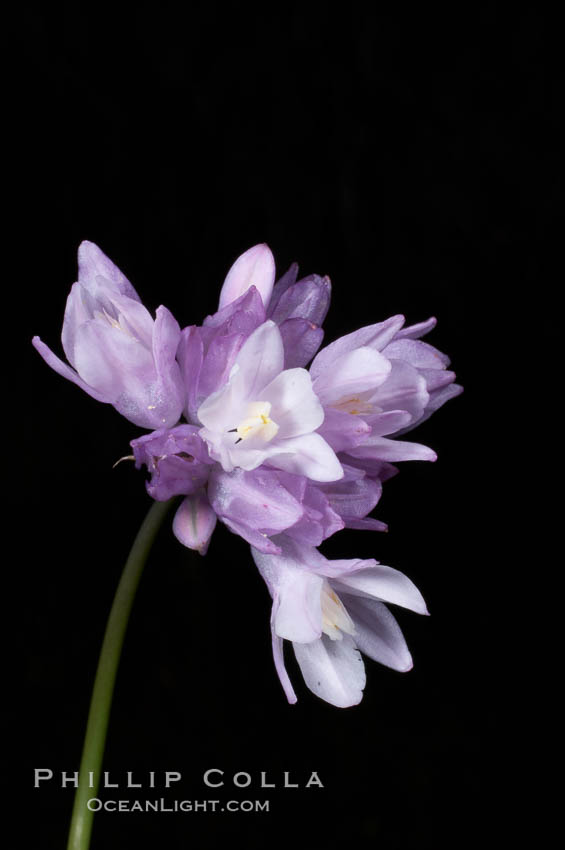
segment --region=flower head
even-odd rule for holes
[[[275,283],[275,259],[266,244],[256,245],[237,258],[221,287],[218,310],[199,324],[181,329],[166,307],[159,307],[154,321],[128,280],[96,246],[84,241],[79,248],[79,277],[68,296],[61,341],[70,366],[62,361],[36,336],[32,342],[49,365],[98,400],[110,403],[133,423],[151,432],[131,440],[136,466],[148,468],[147,492],[158,502],[182,496],[173,521],[173,531],[180,543],[205,555],[218,520],[251,545],[253,558],[273,598],[271,621],[274,662],[289,702],[297,701],[283,660],[283,640],[290,640],[307,686],[321,698],[341,708],[359,703],[366,681],[361,653],[399,671],[409,670],[413,662],[399,627],[385,603],[395,604],[419,613],[427,613],[421,594],[406,576],[371,559],[328,561],[316,548],[342,528],[384,531],[387,525],[369,515],[381,498],[383,483],[398,471],[392,463],[408,460],[435,460],[435,452],[426,446],[398,439],[461,391],[445,355],[420,339],[435,326],[435,318],[407,328],[399,315],[341,337],[319,351],[331,293],[330,279],[315,274],[299,279],[296,263]]]

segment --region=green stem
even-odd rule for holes
[[[88,800],[97,795],[114,686],[128,620],[143,569],[158,530],[174,500],[166,502],[154,502],[138,532],[125,565],[116,593],[108,621],[101,651],[93,689],[80,768],[78,786],[75,797],[67,848],[71,850],[88,850],[94,813],[87,806]]]

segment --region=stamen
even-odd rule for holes
[[[113,464],[112,468],[116,468],[118,465],[124,461],[135,461],[135,456],[133,455],[129,455],[131,456],[124,456],[119,459]]]
[[[356,396],[345,396],[330,405],[335,409],[354,415],[377,412],[374,405],[365,398],[364,397],[364,392]]]
[[[120,313],[117,319],[109,314],[105,307],[102,307],[102,310],[95,310],[93,314],[94,318],[105,321],[113,328],[122,332],[135,341],[139,341],[138,339],[128,326],[124,316]],[[150,405],[148,409],[153,409]]]
[[[277,434],[279,427],[270,417],[271,404],[268,402],[252,402],[247,405],[246,416],[235,429],[229,429],[228,433],[238,433],[238,438],[235,442],[236,445],[243,440],[251,438],[258,438],[263,442],[269,442]]]
[[[342,640],[343,633],[354,634],[355,630],[355,626],[343,604],[328,582],[324,581],[322,588],[321,598],[322,616],[322,631],[329,636],[331,640]]]

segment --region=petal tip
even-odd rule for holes
[[[255,285],[261,296],[265,307],[267,307],[270,300],[275,278],[275,262],[274,257],[267,243],[259,243],[246,251],[237,258],[228,272],[220,293],[219,310],[231,303],[248,290],[251,285]]]
[[[88,240],[84,240],[80,242],[77,252],[79,263],[83,260],[85,260],[93,256],[105,256],[97,244]]]

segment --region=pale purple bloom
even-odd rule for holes
[[[428,400],[423,410],[419,416],[413,416],[411,422],[397,433],[403,433],[410,430],[427,419],[447,401],[463,392],[463,387],[454,383],[456,377],[455,372],[446,369],[450,364],[450,359],[446,355],[427,343],[421,342],[421,338],[430,332],[438,322],[434,316],[426,321],[403,328],[398,331],[390,344],[383,350],[384,354],[392,360],[403,360],[413,366],[425,380],[428,393]]]
[[[196,426],[183,424],[171,429],[161,429],[131,441],[134,454],[136,469],[145,464],[151,475],[151,480],[146,484],[149,495],[157,501],[165,501],[177,495],[187,495],[195,493],[206,484],[213,461],[209,456],[206,445],[200,437]]]
[[[252,548],[253,557],[273,599],[271,620],[272,642],[275,667],[288,700],[293,704],[297,698],[284,665],[283,640],[290,640],[306,684],[317,696],[338,707],[347,707],[360,703],[365,685],[365,671],[360,652],[397,671],[404,672],[412,668],[412,658],[397,622],[384,603],[391,603],[422,614],[427,614],[425,602],[414,584],[403,573],[371,560],[328,560],[314,548],[301,545],[282,535],[276,540],[282,551],[277,555],[264,554]]]
[[[323,490],[324,485],[307,479],[303,479],[303,490],[300,497],[303,509],[303,514],[299,521],[285,531],[286,535],[298,542],[314,546],[319,546],[326,539],[338,531],[345,527],[345,522],[329,496]],[[333,485],[338,486],[341,481],[336,481]]]
[[[211,456],[220,463],[224,471],[230,472],[237,467],[250,471],[264,463],[275,468],[303,475],[317,481],[333,481],[342,477],[343,471],[334,452],[320,434],[315,433],[322,423],[324,416],[322,405],[313,390],[309,373],[302,368],[284,369],[284,353],[281,335],[275,323],[270,320],[259,326],[246,341],[237,356],[226,384],[202,403],[197,412],[198,419],[204,427],[198,432],[206,442]]]
[[[333,509],[330,498],[306,477],[263,466],[250,471],[236,469],[228,474],[216,466],[211,473],[208,485],[208,496],[212,507],[220,519],[235,533],[240,535],[258,550],[268,553],[277,553],[281,550],[271,538],[285,531],[287,535],[301,542],[318,545],[325,539],[344,527],[345,523],[337,511]]]
[[[285,369],[306,365],[316,353],[323,339],[322,323],[329,307],[331,290],[329,278],[315,275],[296,281],[298,266],[294,263],[273,287],[274,263],[271,252],[266,245],[256,245],[240,256],[229,271],[223,286],[218,311],[204,320],[202,326],[189,326],[183,330],[177,354],[187,394],[184,413],[189,422],[198,423],[197,411],[204,400],[225,384],[238,353],[246,339],[269,317],[278,325],[283,345]]]
[[[116,266],[91,242],[82,242],[78,254],[79,276],[67,300],[62,333],[62,344],[70,366],[58,357],[36,336],[32,343],[48,364],[57,372],[75,383],[97,400],[111,404],[131,422],[145,428],[170,427],[178,422],[184,405],[184,389],[178,364],[175,358],[180,335],[179,325],[167,308],[159,306],[155,321],[142,304],[134,288]]]
[[[388,530],[386,524],[376,519],[367,517],[377,504],[382,494],[382,484],[399,471],[391,465],[383,462],[376,463],[370,472],[341,462],[345,475],[340,481],[318,486],[327,498],[329,505],[341,519],[345,528],[382,531]]]
[[[303,517],[302,494],[291,486],[285,487],[284,473],[263,467],[248,471],[241,469],[235,469],[228,474],[220,468],[216,467],[211,474],[208,491],[211,506],[219,517],[233,532],[238,534],[251,544],[262,551],[276,553],[281,550],[270,540],[271,536],[278,534],[297,523]]]
[[[186,389],[187,400],[184,413],[189,422],[198,423],[197,411],[204,400],[223,386],[227,381],[234,362],[243,344],[255,329],[265,321],[265,310],[259,291],[253,285],[236,300],[204,320],[203,326],[188,326],[182,332],[177,355]]]
[[[329,308],[331,296],[331,285],[329,277],[323,277],[312,275],[297,281],[298,266],[295,262],[275,285],[268,306],[267,317],[272,319],[279,327],[283,341],[286,368],[305,366],[316,353],[323,339],[323,331],[321,327]]]
[[[259,244],[249,249],[237,259],[229,271],[221,290],[216,325],[223,321],[222,314],[225,308],[240,301],[241,297],[254,288],[259,295],[266,314],[265,318],[270,318],[279,326],[283,342],[286,368],[304,366],[312,359],[323,339],[322,324],[329,308],[331,293],[330,278],[312,275],[297,281],[298,267],[295,262],[275,284],[275,265],[273,256],[267,245]]]
[[[403,330],[404,316],[395,316],[383,322],[369,326],[342,337],[325,348],[315,357],[310,369],[313,387],[325,408],[325,420],[319,431],[336,451],[345,453],[343,460],[347,463],[356,459],[372,461],[436,460],[435,452],[423,445],[389,438],[411,429],[425,419],[448,399],[460,393],[463,389],[453,383],[455,374],[446,370],[448,358],[436,349],[412,337],[426,333],[436,324],[434,319]]]

